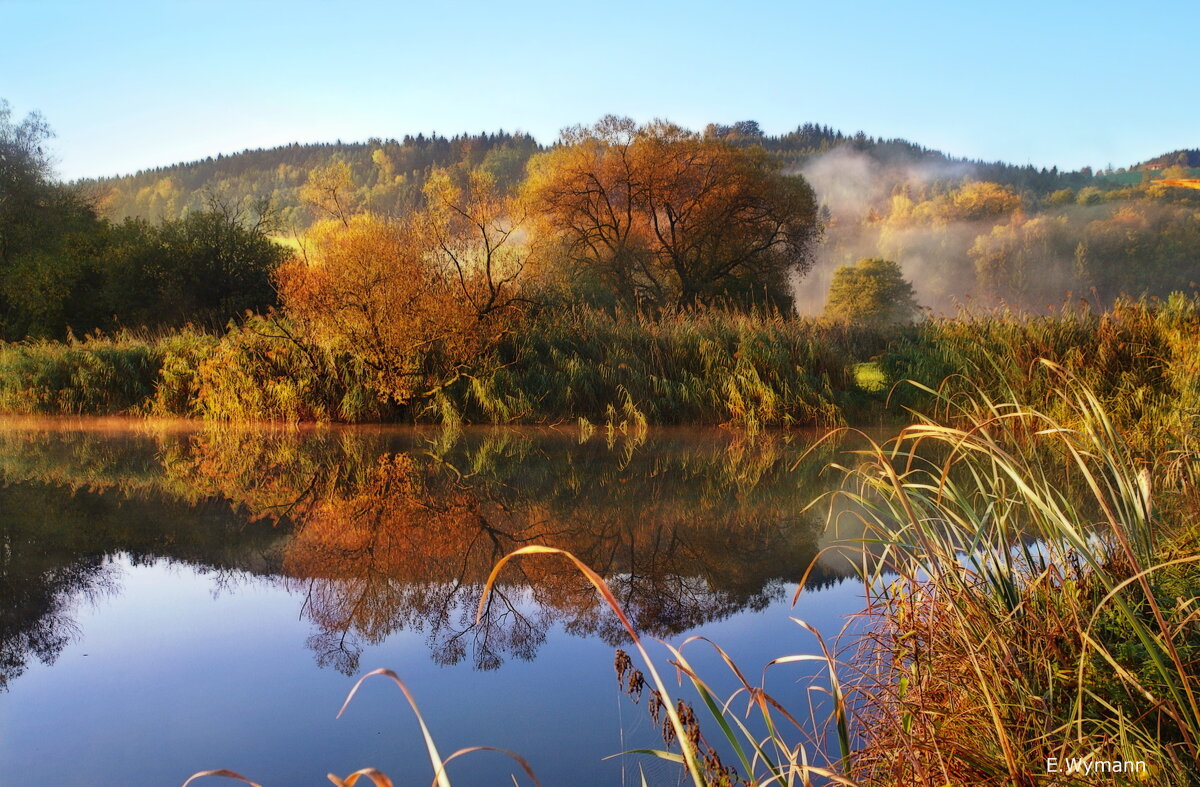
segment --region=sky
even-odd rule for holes
[[[1200,147],[1200,87],[1190,37],[1200,21],[1200,3],[1051,0],[924,2],[598,2],[297,2],[0,0],[0,92],[17,118],[39,110],[57,133],[52,145],[59,175],[67,179],[115,174],[289,142],[358,141],[434,131],[444,134],[520,129],[550,143],[562,128],[614,113],[645,121],[660,116],[693,128],[754,118],[768,134],[784,133],[807,121],[879,137],[899,137],[958,156],[1066,169],[1127,166],[1171,150]]]

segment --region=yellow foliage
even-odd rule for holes
[[[319,167],[311,171],[305,184],[300,188],[299,195],[301,200],[316,210],[320,216],[336,219],[343,224],[348,224],[348,217],[353,211],[353,201],[355,187],[349,165],[345,162],[338,160],[324,167]]]
[[[386,222],[369,214],[315,224],[308,236],[308,260],[295,260],[281,267],[276,276],[282,302],[315,342],[332,350],[355,354],[375,372],[379,391],[401,404],[448,375],[454,375],[484,348],[485,326],[461,292],[458,281],[428,253],[429,245],[414,222]]]

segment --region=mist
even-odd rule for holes
[[[886,221],[893,209],[893,196],[912,194],[915,201],[935,193],[943,193],[977,178],[977,167],[966,162],[918,161],[904,155],[884,162],[847,144],[813,157],[795,171],[812,185],[825,218],[824,235],[814,251],[815,263],[809,272],[793,280],[793,297],[800,315],[821,315],[835,270],[865,257],[881,257],[896,261],[913,286],[920,304],[938,314],[952,313],[965,303],[987,300],[978,286],[975,265],[969,252],[978,237],[989,235],[994,227],[1011,221],[1007,214],[976,219],[903,225]]]

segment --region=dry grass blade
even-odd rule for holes
[[[520,755],[510,750],[491,746],[473,746],[458,750],[450,755],[443,763],[439,775],[451,761],[461,756],[475,752],[488,751],[504,754],[516,762],[529,777],[536,786],[540,787],[540,782],[532,768],[526,759]]]
[[[669,697],[670,693],[654,665],[639,636],[622,609],[620,604],[603,578],[574,555],[565,550],[537,545],[530,545],[516,550],[506,555],[495,564],[484,586],[477,612],[477,622],[482,620],[492,589],[504,566],[515,557],[527,555],[561,555],[567,558],[593,586],[616,615],[634,643],[661,696]],[[689,738],[687,730],[673,704],[667,702],[664,710],[679,743],[685,765],[696,787],[705,787],[704,770],[699,755]]]
[[[361,676],[352,688],[337,715],[339,719],[357,692],[367,678],[378,675],[382,675],[391,679],[403,692],[419,723],[429,758],[436,774],[435,783],[442,787],[452,787],[442,768],[443,762],[416,702],[408,688],[394,671],[380,668]]]
[[[213,770],[205,771],[194,774],[183,783],[182,787],[186,787],[196,780],[205,777],[212,776],[240,781],[253,787],[260,787],[262,786],[233,771],[225,769],[217,769]]]
[[[376,787],[393,787],[393,782],[384,774],[373,768],[364,768],[351,774],[344,779],[338,779],[334,774],[328,774],[327,779],[338,787],[353,787],[357,783],[359,779],[364,777],[369,778]]]

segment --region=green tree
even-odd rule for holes
[[[261,204],[255,211],[213,203],[208,210],[191,213],[181,219],[165,220],[156,225],[130,219],[109,229],[96,278],[99,302],[106,310],[95,327],[174,327],[191,322],[217,328],[247,310],[260,310],[276,304],[276,295],[270,276],[289,253],[267,236],[269,214]],[[77,329],[88,327],[79,321],[70,323]]]
[[[9,104],[0,98],[0,339],[18,339],[30,334],[47,335],[61,329],[65,312],[63,304],[86,282],[86,263],[103,226],[91,205],[78,190],[54,181],[46,142],[54,135],[43,118],[35,112],[15,123]]]
[[[842,266],[834,273],[824,314],[833,319],[878,326],[910,322],[916,317],[919,308],[911,284],[904,278],[899,265],[893,261],[876,258],[864,258],[854,264]]]

